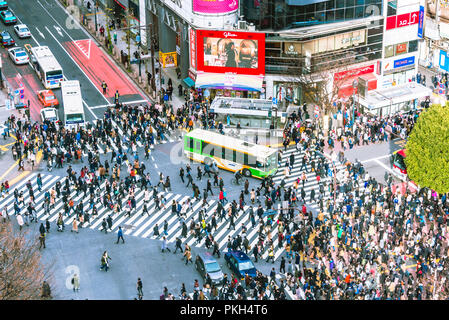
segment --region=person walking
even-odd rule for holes
[[[80,283],[79,276],[75,273],[72,278],[72,281],[71,282],[73,286],[73,291],[75,292],[80,290]]]
[[[105,269],[106,273],[109,268],[109,260],[112,260],[109,256],[107,252],[108,251],[104,251],[104,252],[101,258],[101,265],[100,270],[101,270]]]
[[[39,238],[40,243],[39,250],[42,248],[43,245],[44,249],[46,248],[45,241],[45,233],[40,233]]]
[[[141,278],[138,278],[137,281],[137,286],[136,284],[137,290],[138,300],[142,300],[143,296],[143,284]]]
[[[118,244],[120,239],[122,240],[122,243],[125,243],[123,236],[123,232],[121,226],[119,226],[118,232],[118,236],[116,244]]]
[[[107,91],[107,87],[108,87],[107,83],[103,80],[102,82],[102,86],[101,84],[103,91],[103,95],[105,95]]]
[[[176,245],[174,252],[173,251],[174,255],[177,251],[179,247],[180,250],[182,254],[183,252],[182,245],[182,241],[178,236],[176,239],[175,247]]]
[[[24,224],[24,222],[23,218],[21,214],[18,214],[17,217],[17,222],[19,226],[19,230],[21,231]]]
[[[172,252],[171,251],[168,247],[166,238],[167,237],[163,236],[161,247],[161,251],[164,252],[165,252],[166,249],[168,252]]]
[[[75,218],[74,217],[72,224],[72,228],[71,232],[75,232],[78,233],[78,220]]]

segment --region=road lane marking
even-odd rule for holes
[[[45,39],[45,37],[43,33],[36,27],[35,28],[40,35],[41,37]]]
[[[142,103],[146,103],[149,101],[145,100],[137,100],[133,101],[121,102],[122,105],[137,104]],[[114,104],[108,104],[106,105],[101,105],[90,107],[92,109],[97,109],[102,108],[113,107],[116,105]]]
[[[393,153],[392,154],[388,154],[380,157],[374,158],[369,159],[361,161],[362,164],[365,163],[372,161],[374,161],[386,158],[391,157]]]
[[[63,46],[56,38],[48,29],[49,28],[45,27],[50,34],[58,43],[63,49],[70,58],[78,67],[83,73],[86,77],[105,100],[109,104],[109,100],[104,96],[100,90],[93,82],[76,62]],[[70,35],[59,23],[38,0],[37,3],[39,3],[41,6],[47,13],[56,23],[67,35],[71,40],[72,42],[76,42],[75,41]]]

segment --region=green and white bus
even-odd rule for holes
[[[210,165],[214,162],[219,168],[234,172],[239,171],[246,177],[252,177],[261,178],[274,175],[277,170],[277,164],[278,150],[261,145],[256,144],[210,131],[199,129],[195,129],[184,135],[184,154],[190,159]]]

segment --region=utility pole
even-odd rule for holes
[[[155,96],[156,87],[155,84],[155,65],[154,58],[155,60],[154,51],[154,45],[153,36],[154,38],[153,31],[153,25],[151,24],[149,25],[150,31],[150,37],[149,42],[151,54],[152,69],[151,86],[153,95]]]
[[[94,9],[95,25],[95,30],[97,33],[98,29],[97,20],[97,15],[98,1],[95,1]]]
[[[130,41],[131,35],[131,28],[130,24],[131,16],[131,12],[129,8],[127,10],[126,8],[127,30],[127,41],[128,55],[128,59],[127,63],[128,65],[127,67],[128,71],[131,71],[130,61],[131,57],[131,50],[130,52],[131,45]]]

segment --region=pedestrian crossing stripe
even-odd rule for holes
[[[102,203],[97,203],[98,215],[90,217],[89,222],[84,223],[83,228],[102,230],[101,222],[110,215],[113,221],[111,231],[116,232],[119,226],[131,226],[125,230],[123,234],[138,237],[155,239],[153,229],[157,222],[162,236],[164,220],[168,222],[167,239],[169,243],[175,242],[177,237],[181,237],[182,230],[180,220],[177,215],[171,213],[171,206],[173,199],[182,204],[190,198],[191,202],[191,209],[186,212],[185,222],[188,227],[192,218],[197,222],[198,212],[203,208],[206,224],[211,223],[212,215],[216,212],[218,201],[208,197],[207,204],[203,207],[203,199],[197,200],[192,196],[181,195],[161,190],[157,195],[165,197],[166,201],[165,207],[157,210],[155,200],[151,197],[147,205],[149,214],[142,215],[144,200],[144,191],[137,186],[135,190],[136,210],[128,217],[125,210],[115,213],[109,208],[105,208]],[[37,190],[37,173],[35,172],[15,186],[10,193],[2,202],[1,207],[6,206],[10,214],[14,211],[14,202],[13,189],[23,192],[24,199],[28,199],[29,192],[26,186],[27,180],[31,181],[35,197],[37,216],[39,220],[44,221],[48,218],[51,223],[57,221],[58,213],[63,211],[62,196],[55,199],[54,206],[47,215],[42,205],[46,190],[50,191],[59,180],[63,187],[67,178],[49,174],[41,174],[42,182],[42,191]],[[217,229],[212,231],[213,238],[218,242],[220,251],[226,250],[228,236],[234,237],[239,234],[243,236],[242,231],[242,223],[247,229],[246,236],[252,249],[258,242],[259,225],[257,216],[255,226],[251,227],[249,212],[250,205],[245,205],[243,212],[238,210],[234,220],[235,228],[230,228],[230,221],[226,218],[221,220],[216,215]],[[276,223],[272,223],[270,230],[273,242],[275,261],[285,252],[284,246],[278,247],[278,229]],[[83,191],[79,190],[78,195],[72,187],[69,197],[74,200],[75,206],[82,202],[83,212],[89,211],[89,197],[84,195]],[[188,235],[182,241],[190,246],[205,247],[205,234],[199,242],[189,230]],[[64,224],[69,225],[73,222],[74,216],[73,210],[69,216],[63,215]],[[307,182],[305,189],[310,190],[318,187],[315,179],[310,179],[316,182]],[[261,254],[262,259],[266,259],[268,255],[268,249],[266,245]],[[100,184],[100,190],[104,192],[106,183],[104,180]],[[122,201],[123,206],[127,206],[128,195]],[[231,203],[225,203],[224,208],[225,212],[230,207]],[[318,203],[311,203],[311,207],[318,208]],[[21,208],[21,213],[26,209],[26,203]],[[307,192],[306,201],[310,198],[310,192]],[[263,217],[264,222],[267,223],[267,217]],[[289,223],[289,227],[293,228],[293,223]],[[257,203],[252,206],[256,209]]]

